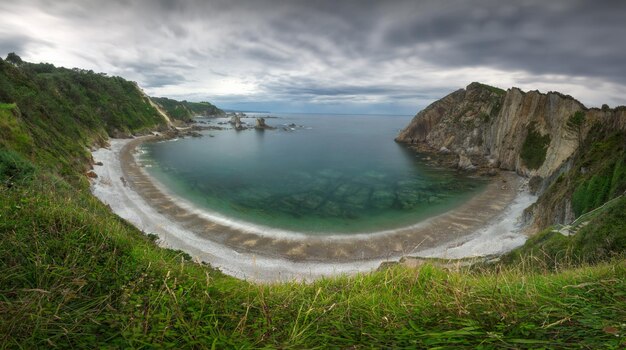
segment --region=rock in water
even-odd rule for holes
[[[256,124],[255,128],[260,130],[269,129],[275,129],[265,123],[265,118],[261,117],[258,118],[256,118]]]
[[[240,117],[237,115],[233,115],[230,120],[230,124],[233,125],[236,130],[242,130],[243,128]]]
[[[265,119],[261,117],[260,117],[256,119],[256,128],[258,128],[263,129],[267,127],[266,122],[265,124]]]

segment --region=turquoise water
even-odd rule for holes
[[[141,161],[147,164],[148,172],[175,194],[210,212],[244,223],[313,234],[371,232],[404,227],[446,211],[464,202],[483,187],[484,182],[449,169],[438,169],[427,165],[421,156],[394,142],[394,137],[410,120],[411,116],[383,116],[278,114],[277,118],[265,119],[268,125],[280,127],[275,130],[217,130],[203,131],[204,137],[144,144]],[[214,125],[227,119],[198,119]],[[241,119],[253,126],[255,119]]]

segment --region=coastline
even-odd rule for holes
[[[526,237],[520,232],[500,232],[515,229],[515,219],[532,198],[524,192],[519,192],[520,178],[512,173],[502,173],[489,183],[484,190],[457,208],[409,227],[377,233],[335,236],[308,236],[282,232],[278,234],[235,225],[212,216],[170,193],[148,175],[135,161],[134,153],[140,144],[154,138],[149,136],[132,139],[110,139],[111,147],[93,152],[94,160],[105,164],[94,169],[98,177],[92,183],[92,192],[118,215],[127,220],[144,232],[158,234],[161,245],[187,252],[199,261],[204,261],[235,277],[260,282],[269,282],[291,280],[312,280],[325,276],[372,271],[385,262],[396,261],[405,256],[453,258],[497,254],[524,243]]]

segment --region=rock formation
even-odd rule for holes
[[[274,129],[274,127],[272,127],[266,124],[265,122],[265,118],[261,117],[257,118],[256,119],[256,124],[255,128],[259,130],[272,129]]]
[[[479,83],[471,83],[467,88],[458,90],[433,103],[417,114],[406,128],[400,132],[395,141],[417,145],[421,149],[435,151],[445,150],[460,155],[458,166],[464,168],[471,165],[486,167],[492,166],[502,169],[515,171],[521,175],[542,180],[548,179],[566,165],[567,161],[576,151],[580,142],[596,122],[609,123],[615,128],[626,130],[626,108],[608,109],[589,109],[572,97],[555,92],[543,93],[536,91],[525,92],[515,87],[506,91]],[[584,112],[584,121],[576,126],[571,124],[576,112]]]
[[[230,120],[230,124],[233,125],[236,130],[242,130],[244,129],[241,122],[240,116],[236,115],[233,115]]]
[[[472,163],[470,159],[464,154],[459,154],[458,168],[466,170],[472,170],[476,168]]]
[[[471,83],[467,88],[456,91],[433,103],[417,114],[406,128],[400,132],[395,141],[410,144],[422,151],[437,153],[443,156],[457,155],[456,168],[470,170],[479,167],[485,175],[495,175],[496,169],[513,170],[519,174],[530,178],[529,188],[539,196],[539,200],[525,211],[524,221],[533,224],[535,231],[557,223],[570,223],[576,216],[573,210],[574,192],[586,181],[596,176],[602,177],[601,168],[588,170],[586,162],[594,160],[587,148],[595,144],[609,145],[608,138],[626,133],[626,106],[612,109],[605,105],[601,108],[587,108],[574,98],[556,92],[542,93],[536,91],[524,92],[517,88],[511,88],[506,91],[478,83]],[[603,158],[620,157],[618,141],[614,155],[607,154]],[[611,174],[613,163],[608,162]]]

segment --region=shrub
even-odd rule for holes
[[[12,151],[4,149],[0,149],[0,183],[10,184],[10,183],[30,176],[34,171],[34,166],[23,158],[18,154]]]
[[[529,130],[523,145],[520,155],[526,166],[530,169],[537,169],[544,163],[548,146],[550,143],[550,136],[547,134],[542,136],[536,129],[536,125],[534,122],[529,125]]]

